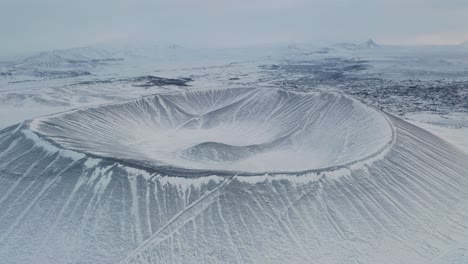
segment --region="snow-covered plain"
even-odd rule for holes
[[[466,263],[468,243],[468,154],[464,153],[468,87],[466,80],[468,50],[458,47],[415,49],[379,46],[372,42],[361,44],[342,44],[325,48],[296,45],[280,48],[221,50],[193,50],[177,47],[147,47],[106,50],[92,47],[43,53],[0,63],[0,126],[5,127],[0,133],[0,259],[6,263],[435,263]]]

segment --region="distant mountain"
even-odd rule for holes
[[[76,48],[41,52],[28,57],[2,64],[0,62],[0,78],[13,78],[16,76],[27,76],[37,78],[55,79],[62,78],[71,78],[93,74],[89,71],[98,65],[102,65],[113,62],[123,60],[115,55],[107,51],[93,47],[79,47],[81,48]]]
[[[348,50],[358,50],[369,49],[380,48],[381,46],[377,44],[374,40],[370,39],[363,43],[339,43],[334,45],[335,48],[338,48]]]
[[[114,47],[110,49],[114,57],[129,59],[142,59],[155,58],[159,58],[167,56],[171,54],[176,54],[180,52],[185,48],[177,44],[173,43],[174,44],[166,44],[168,45],[160,44],[145,44],[127,45]]]
[[[15,66],[25,68],[53,68],[74,67],[93,66],[94,64],[109,61],[121,60],[120,58],[116,58],[110,53],[106,51],[91,47],[81,47],[83,48],[78,48],[41,52],[35,55],[29,57],[17,63]]]
[[[106,50],[88,46],[89,47],[82,47],[70,49],[63,50],[57,51],[64,55],[65,56],[81,56],[89,60],[89,59],[94,60],[107,60],[115,57],[113,54]]]
[[[166,48],[171,49],[179,49],[183,47],[177,44],[173,43],[166,46],[168,47]]]
[[[24,67],[28,66],[44,68],[63,66],[70,64],[75,64],[86,63],[87,61],[86,57],[82,57],[72,56],[74,57],[67,56],[63,56],[62,52],[58,51],[53,51],[51,52],[42,52],[36,55],[27,58],[22,61],[18,66],[24,66]]]
[[[380,48],[380,44],[379,46],[373,39],[370,39],[364,43],[365,47],[370,48]]]

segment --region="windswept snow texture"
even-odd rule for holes
[[[65,148],[100,156],[131,160],[158,167],[189,170],[249,172],[247,173],[305,171],[348,164],[375,154],[387,145],[392,140],[392,129],[387,119],[380,113],[351,98],[331,93],[300,93],[288,92],[275,89],[243,89],[204,90],[157,95],[122,103],[74,111],[34,120],[31,125],[35,131],[54,143]]]
[[[269,90],[246,89],[161,95],[123,103],[79,110],[23,123],[0,131],[0,261],[4,263],[319,263],[327,264],[374,263],[398,264],[467,263],[466,248],[468,241],[468,157],[447,142],[394,116],[367,107],[351,98],[335,94],[300,94]],[[282,148],[303,151],[311,158],[306,172],[252,175],[255,168],[243,165],[246,173],[221,174],[222,164],[241,164],[238,158],[247,159]],[[167,150],[171,165],[183,160],[192,166],[214,167],[212,174],[198,177],[194,169],[168,176],[157,163],[162,155],[153,153]],[[181,134],[164,148],[160,134],[171,129],[178,132],[185,130],[192,131],[195,139],[187,139]],[[233,137],[232,142],[224,141],[195,131],[213,129]],[[288,164],[278,161],[267,171],[286,170]],[[145,157],[149,167],[136,160],[139,156]],[[147,140],[139,145],[127,144],[137,142],[141,138]],[[134,133],[149,128],[142,136]],[[174,158],[180,146],[181,156]]]

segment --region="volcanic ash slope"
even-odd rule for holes
[[[162,94],[122,103],[72,111],[29,121],[0,131],[0,261],[7,263],[355,263],[465,263],[468,243],[468,157],[441,139],[400,119],[367,106],[352,98],[334,93],[296,93],[270,89],[225,89]]]

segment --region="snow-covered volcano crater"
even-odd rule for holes
[[[240,89],[236,90],[210,90],[157,95],[122,103],[72,111],[30,121],[0,130],[0,258],[2,263],[214,263],[309,263],[332,264],[357,263],[420,264],[465,263],[468,233],[468,156],[443,140],[390,114],[373,109],[349,97],[331,93],[294,93],[270,89]],[[251,175],[267,171],[272,175]]]
[[[345,165],[371,157],[386,147],[392,139],[392,128],[385,116],[374,109],[346,96],[333,93],[302,93],[290,92],[274,89],[244,89],[200,90],[156,95],[115,104],[82,109],[33,120],[29,125],[32,130],[60,147],[103,157],[109,157],[133,162],[160,169],[176,171],[204,171],[256,173],[295,172],[321,169]]]

